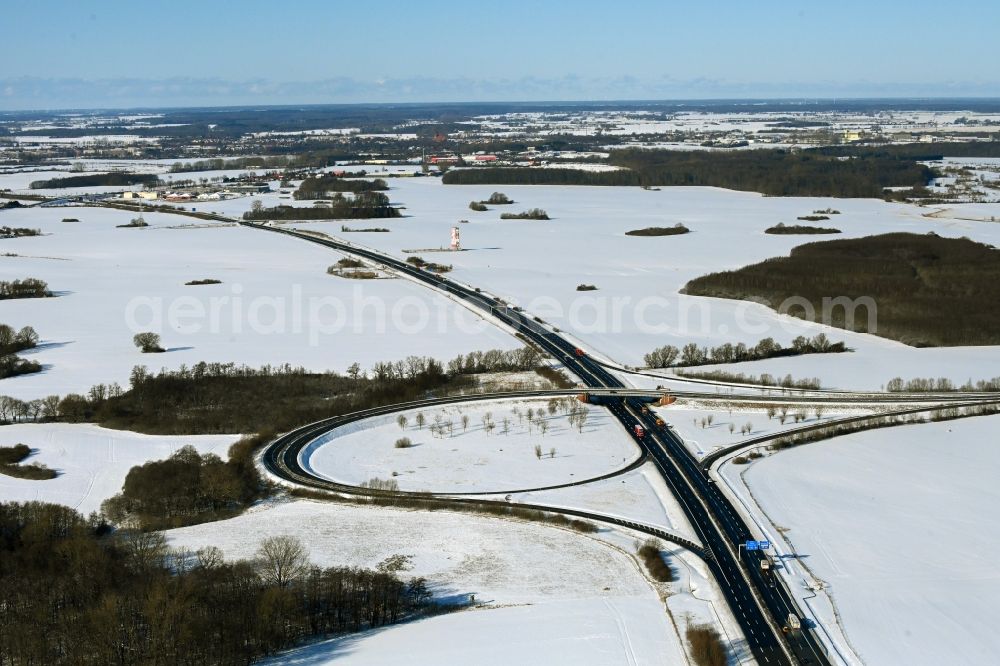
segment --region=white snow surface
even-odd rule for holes
[[[865,664],[992,664],[1000,647],[1000,638],[993,629],[1000,619],[995,600],[1000,593],[1000,582],[993,554],[1000,548],[1000,490],[997,486],[999,415],[875,430],[793,448],[743,467],[726,465],[721,468],[726,479],[749,506],[756,500],[769,519],[762,528],[777,545],[779,554],[796,553],[800,559],[785,559],[794,588],[813,578],[821,580],[839,612],[839,620],[852,648]],[[823,610],[822,597],[808,603]]]
[[[854,353],[789,357],[725,366],[726,370],[803,377],[818,376],[826,387],[877,390],[894,376],[946,376],[959,383],[989,375],[989,365],[1000,365],[1000,347],[913,348],[891,340],[840,330],[782,315],[758,304],[730,300],[687,296],[677,293],[689,279],[714,271],[736,268],[771,257],[787,255],[792,247],[814,241],[815,237],[764,234],[764,229],[780,222],[795,223],[797,217],[830,207],[842,211],[827,223],[842,230],[841,238],[900,231],[968,238],[1000,246],[1000,225],[963,219],[962,206],[954,206],[939,217],[926,217],[934,210],[878,200],[807,197],[782,198],[711,188],[665,187],[653,192],[635,188],[532,186],[443,186],[437,178],[392,178],[390,200],[406,205],[406,218],[380,221],[392,234],[345,234],[343,238],[401,256],[404,250],[447,246],[451,226],[459,227],[464,252],[430,256],[454,265],[453,278],[502,296],[578,338],[590,350],[628,365],[641,365],[644,353],[667,343],[680,347],[691,341],[705,346],[738,341],[752,344],[769,335],[786,346],[796,336],[825,332],[833,341],[844,340]],[[688,235],[662,237],[628,237],[625,231],[652,226],[670,226],[681,222],[692,230]],[[487,199],[492,191],[503,191],[517,202],[478,213],[468,209],[469,201]],[[554,219],[547,221],[499,220],[500,213],[542,208]],[[1000,204],[976,204],[975,217],[1000,216]],[[296,225],[338,235],[340,222]],[[576,292],[577,284],[596,284],[598,291]]]
[[[261,539],[282,534],[297,536],[308,547],[314,564],[372,567],[393,554],[410,555],[413,567],[402,576],[425,576],[438,599],[464,602],[474,593],[476,609],[311,645],[274,658],[269,664],[383,663],[404,646],[409,664],[474,663],[559,663],[572,654],[580,664],[637,663],[685,663],[681,643],[654,589],[645,579],[636,561],[624,552],[624,546],[550,526],[443,512],[424,512],[300,501],[270,505],[229,520],[168,531],[170,545],[194,549],[209,545],[220,547],[228,558],[251,558]]]
[[[226,460],[228,449],[240,436],[232,435],[162,436],[107,429],[91,424],[57,424],[14,424],[0,428],[4,447],[22,443],[35,450],[22,464],[41,463],[59,472],[59,476],[50,480],[36,480],[20,479],[0,474],[0,501],[7,502],[43,501],[68,506],[85,515],[98,510],[102,501],[120,492],[128,471],[134,466],[166,458],[185,445],[191,445],[201,453],[214,453]]]
[[[21,354],[43,364],[43,372],[2,380],[0,392],[23,399],[85,391],[96,383],[127,382],[133,365],[148,365],[153,371],[206,361],[254,365],[290,363],[318,371],[342,371],[354,361],[369,369],[375,362],[401,359],[411,354],[432,356],[444,360],[473,350],[519,347],[518,340],[441,295],[402,279],[350,280],[325,274],[342,255],[311,243],[235,226],[201,223],[197,219],[159,213],[145,213],[148,228],[119,229],[136,214],[102,208],[72,207],[19,209],[3,212],[3,224],[41,229],[41,236],[0,240],[0,258],[0,280],[36,277],[46,281],[56,298],[5,300],[0,321],[15,327],[34,326],[43,340],[39,347]],[[160,333],[166,354],[140,354],[131,341],[134,333],[148,330]],[[220,279],[223,284],[187,287],[184,282],[205,278]],[[61,223],[67,216],[81,219],[79,223]]]
[[[830,328],[782,315],[754,303],[680,295],[676,292],[691,278],[785,254],[794,246],[816,240],[812,237],[766,235],[762,230],[779,222],[794,223],[796,217],[831,207],[841,211],[828,222],[844,231],[838,238],[898,231],[968,237],[1000,246],[1000,226],[984,221],[1000,215],[1000,204],[963,204],[931,209],[876,200],[768,197],[713,188],[664,187],[657,191],[609,187],[507,186],[444,186],[438,178],[391,178],[390,200],[405,207],[404,218],[303,223],[294,225],[340,236],[340,227],[385,226],[392,232],[343,234],[344,239],[405,257],[407,250],[424,251],[425,258],[454,265],[453,278],[504,297],[576,337],[589,350],[628,365],[640,365],[645,352],[664,344],[743,342],[752,344],[770,335],[786,346],[794,336],[822,332],[856,350],[852,353],[788,357],[725,366],[728,371],[820,378],[825,387],[877,390],[894,376],[945,376],[957,382],[987,378],[989,366],[1000,363],[1000,347],[911,348],[899,342]],[[308,206],[313,202],[284,199],[277,193],[195,204],[198,208],[238,216],[259,198],[267,207],[280,203]],[[269,268],[283,259],[286,271],[302,263],[300,257],[336,256],[318,248],[300,248],[293,240],[251,240],[255,247],[280,248]],[[628,237],[624,231],[651,226],[669,226],[683,222],[693,232],[673,237]],[[468,201],[486,199],[493,190],[502,190],[518,203],[478,212],[468,210]],[[204,237],[214,244],[213,232],[201,232],[192,243],[186,233],[172,249],[193,264],[199,256],[196,245]],[[548,221],[498,220],[501,213],[543,207],[554,218]],[[227,240],[246,232],[227,233],[212,260],[232,262],[244,244]],[[4,223],[35,226],[40,211],[5,211]],[[447,247],[452,226],[461,230],[463,253],[432,253],[423,249]],[[5,252],[28,248],[45,238],[2,240]],[[423,338],[449,341],[466,337],[460,332],[434,330]],[[172,226],[191,223],[189,218],[170,218],[157,223]],[[43,176],[36,173],[4,176],[26,182]],[[596,284],[598,291],[576,292],[577,284]],[[49,209],[52,218],[81,209]],[[85,209],[91,217],[108,213]]]
[[[591,408],[582,432],[568,423],[568,415],[561,410],[550,415],[545,399],[464,403],[402,413],[408,422],[404,430],[398,426],[395,415],[368,419],[337,429],[315,440],[299,455],[303,466],[319,476],[354,486],[373,478],[397,480],[401,490],[457,493],[480,492],[502,493],[581,481],[621,469],[637,458],[640,450],[607,410]],[[543,414],[548,430],[543,435],[537,424],[528,424],[527,409]],[[452,423],[451,434],[433,435],[431,425]],[[411,448],[395,448],[395,442],[404,437],[411,440]],[[488,434],[483,419],[489,413],[496,427]],[[422,428],[416,424],[418,412],[427,420]],[[462,416],[470,418],[467,429],[462,426]],[[537,457],[533,447],[541,446],[542,458]],[[508,421],[508,434],[503,434],[503,419]]]

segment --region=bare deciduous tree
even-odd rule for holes
[[[309,569],[308,553],[304,545],[297,538],[287,535],[266,538],[261,544],[257,552],[261,576],[267,581],[279,587],[285,587],[292,581],[302,577]]]
[[[213,546],[207,546],[197,550],[195,554],[197,565],[204,569],[212,569],[216,568],[222,564],[224,560],[223,551],[217,547]]]

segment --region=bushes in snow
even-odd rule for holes
[[[709,625],[694,624],[688,626],[685,633],[691,656],[698,666],[727,666],[728,658],[726,647],[717,631]]]
[[[638,549],[638,555],[642,560],[650,576],[655,580],[659,582],[671,582],[675,580],[675,576],[673,571],[669,564],[663,559],[661,552],[661,547],[659,541],[653,538],[648,538]]]
[[[0,299],[38,298],[53,296],[49,290],[47,283],[42,280],[28,277],[22,280],[4,281],[0,281]]]
[[[546,212],[539,208],[534,208],[521,213],[505,213],[501,214],[500,219],[505,220],[517,219],[522,220],[549,220],[550,218]]]
[[[31,448],[23,444],[7,447],[0,447],[0,473],[9,476],[34,480],[42,480],[55,478],[58,472],[38,463],[25,465],[19,464],[31,454]]]

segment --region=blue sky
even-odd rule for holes
[[[596,99],[660,99],[752,97],[1000,96],[1000,73],[994,46],[1000,26],[1000,2],[884,0],[826,2],[759,0],[703,2],[650,1],[474,2],[417,1],[337,2],[331,1],[141,2],[54,0],[3,0],[0,53],[0,109],[213,104]]]

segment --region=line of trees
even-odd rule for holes
[[[784,377],[776,377],[768,373],[763,373],[758,376],[741,373],[730,372],[719,370],[712,370],[708,371],[677,371],[680,376],[713,381],[771,386],[783,388],[792,388],[814,390],[821,389],[821,381],[817,378],[794,379],[789,373]]]
[[[973,392],[995,392],[1000,391],[1000,377],[996,377],[986,380],[979,380],[974,383],[971,379],[959,386],[946,377],[932,378],[913,378],[905,381],[902,377],[894,377],[885,386],[886,391],[893,392],[948,392],[952,391]]]
[[[375,570],[339,567],[322,568],[310,565],[306,549],[294,537],[278,536],[263,541],[253,560],[225,561],[217,548],[207,547],[194,552],[169,549],[162,533],[112,529],[96,515],[86,519],[67,507],[34,502],[0,504],[0,652],[0,663],[69,665],[86,664],[209,664],[241,666],[312,638],[377,628],[426,613],[436,607],[424,579],[402,580],[391,562]]]
[[[339,193],[335,194],[326,205],[318,205],[310,207],[281,205],[270,208],[265,208],[259,200],[254,203],[251,210],[243,214],[245,220],[293,220],[340,219],[396,218],[401,216],[398,208],[391,206],[388,198],[385,194],[375,191],[365,191],[348,198]]]
[[[108,427],[158,434],[189,434],[286,431],[304,423],[343,413],[435,395],[466,392],[476,387],[475,373],[537,369],[542,357],[532,348],[510,350],[490,350],[457,356],[445,365],[431,357],[411,356],[399,361],[376,363],[368,373],[354,362],[343,376],[334,372],[318,373],[289,365],[252,367],[230,363],[202,363],[154,373],[144,366],[134,366],[127,390],[116,383],[95,385],[85,394],[53,395],[30,402],[0,395],[0,423],[35,421],[97,422]]]
[[[200,171],[264,168],[281,168],[289,165],[291,161],[288,157],[277,155],[279,156],[265,156],[234,158],[227,159],[219,158],[190,162],[174,162],[169,169],[171,173],[195,172]]]
[[[928,410],[925,414],[904,414],[876,415],[861,421],[829,425],[822,428],[782,436],[773,440],[767,447],[771,450],[779,450],[863,431],[902,425],[938,422],[970,417],[1000,414],[1000,408],[995,405],[971,405],[964,407],[947,407]]]
[[[0,281],[0,300],[6,299],[35,298],[47,297],[52,296],[45,281],[35,278],[28,277],[22,280],[4,281]]]
[[[32,228],[2,226],[0,229],[0,237],[5,239],[23,237],[37,236],[41,234],[40,230]]]
[[[783,347],[771,337],[764,338],[755,345],[750,347],[743,343],[727,343],[711,348],[690,343],[679,349],[671,344],[660,347],[643,356],[648,368],[664,368],[674,366],[692,366],[750,361],[815,353],[838,353],[848,351],[844,342],[831,342],[823,332],[811,338],[800,336],[794,338],[790,347]]]
[[[550,218],[547,213],[547,212],[539,208],[533,208],[520,213],[503,213],[499,216],[501,220],[519,219],[528,220],[549,220]]]
[[[778,224],[766,229],[764,233],[775,235],[804,235],[831,234],[842,233],[839,229],[831,227],[817,227],[806,225],[789,225],[779,222]]]

